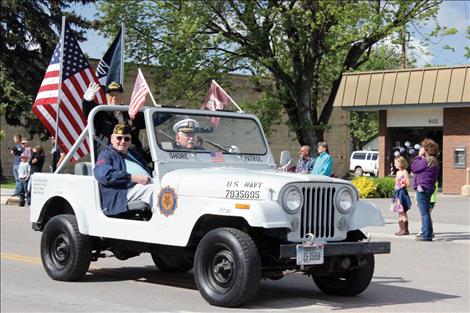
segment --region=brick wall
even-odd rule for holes
[[[470,167],[470,108],[448,108],[444,110],[443,145],[441,150],[443,166],[443,192],[451,194],[461,194],[461,188],[466,182],[466,168],[454,168],[453,152],[455,147],[462,147],[466,148],[466,167]]]
[[[379,111],[379,177],[383,177],[387,175],[388,173],[388,166],[385,153],[386,149],[386,144],[388,139],[387,136],[387,112],[386,110],[383,110]]]

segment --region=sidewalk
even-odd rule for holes
[[[466,197],[457,195],[446,195],[438,194],[436,205],[432,212],[433,225],[435,236],[434,241],[449,241],[461,243],[470,244],[470,197]],[[412,207],[408,212],[409,227],[410,235],[397,237],[394,233],[398,231],[398,214],[390,211],[391,199],[360,199],[371,202],[377,205],[386,221],[386,225],[381,227],[364,227],[363,231],[368,232],[374,237],[398,238],[406,240],[414,240],[416,234],[421,231],[421,218],[414,199],[414,195],[409,194],[413,203]]]
[[[9,189],[1,188],[0,191],[0,204],[3,205],[18,205],[18,199],[17,197],[13,197],[14,191],[14,189]]]
[[[470,244],[470,226],[441,223],[436,221],[433,226],[435,235],[434,241],[449,241]],[[372,226],[363,228],[362,230],[371,234],[373,240],[375,237],[390,238],[398,238],[406,240],[415,240],[416,236],[420,231],[421,225],[420,221],[409,221],[409,227],[410,235],[397,237],[395,234],[398,230],[397,220],[386,219],[386,226]]]

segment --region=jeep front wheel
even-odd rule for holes
[[[41,240],[41,257],[43,266],[47,273],[52,279],[62,281],[73,281],[79,279],[85,275],[89,267],[91,260],[91,256],[92,246],[90,237],[83,235],[79,232],[75,216],[73,215],[64,214],[55,216],[48,221],[44,229]]]
[[[194,268],[195,281],[199,291],[205,300],[212,305],[228,307],[237,307],[249,301],[256,295],[261,277],[261,263],[259,253],[255,244],[249,235],[237,229],[231,228],[219,228],[211,231],[205,235],[199,244],[195,255]]]
[[[333,273],[327,276],[322,276],[312,275],[314,282],[320,290],[327,294],[343,296],[354,296],[364,291],[368,286],[373,276],[374,268],[374,254],[369,254],[360,257],[360,263],[362,263],[362,267],[355,269],[338,273]]]
[[[152,253],[151,255],[153,260],[155,264],[162,272],[175,273],[185,273],[192,269],[193,263],[189,260],[185,258],[180,256]]]

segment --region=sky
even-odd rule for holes
[[[465,52],[464,45],[470,46],[470,40],[466,38],[467,26],[470,25],[470,1],[444,1],[440,6],[438,20],[441,26],[455,27],[458,31],[456,35],[437,38],[433,39],[431,44],[427,47],[420,44],[422,38],[421,34],[429,33],[434,27],[434,22],[427,25],[421,25],[417,30],[411,25],[410,32],[415,34],[410,39],[410,45],[415,46],[415,49],[409,49],[407,53],[416,58],[418,67],[428,64],[436,66],[453,66],[465,64],[470,64],[470,60],[464,57]],[[88,31],[86,36],[88,40],[80,44],[83,51],[92,58],[100,59],[104,54],[112,38],[106,38],[95,31]],[[73,9],[78,13],[87,18],[92,18],[96,15],[98,11],[95,4],[89,4],[87,5],[76,5]],[[446,45],[452,46],[455,50],[455,52],[441,48]]]

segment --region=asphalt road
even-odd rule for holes
[[[469,222],[470,198],[442,196],[434,213],[436,240],[431,243],[414,241],[412,236],[396,238],[393,234],[396,229],[394,215],[388,212],[388,199],[374,200],[381,208],[387,223],[383,228],[368,228],[373,240],[390,240],[392,244],[392,254],[376,256],[376,267],[374,277],[368,289],[359,296],[348,298],[324,295],[308,277],[298,274],[289,275],[278,281],[262,280],[258,294],[254,301],[240,309],[227,309],[211,306],[204,301],[196,289],[192,271],[186,274],[168,274],[159,272],[148,254],[125,261],[108,258],[93,263],[87,276],[80,282],[59,282],[51,280],[42,268],[39,251],[40,233],[32,231],[27,208],[1,205],[1,312],[159,312],[163,311],[180,312],[236,312],[249,311],[330,312],[336,311],[347,312],[469,312],[470,276],[469,258],[470,236]],[[412,231],[416,233],[419,227],[417,212],[415,208],[410,211]]]

